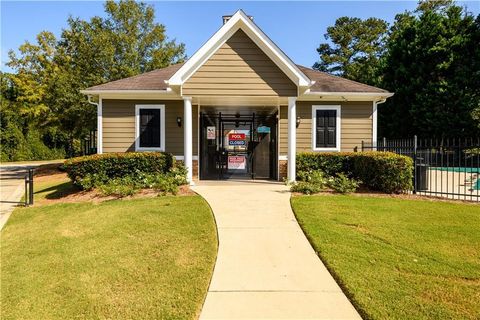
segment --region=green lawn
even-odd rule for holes
[[[215,225],[210,209],[204,200],[198,196],[168,196],[142,199],[108,201],[96,204],[88,203],[67,203],[16,209],[1,234],[1,319],[193,319],[197,317],[206,294],[215,260],[217,244]],[[53,199],[61,192],[71,190],[68,185],[63,184],[58,187],[47,182],[38,186],[37,200],[54,193]]]
[[[317,252],[365,318],[378,319],[480,319],[480,206],[467,204],[432,201],[412,200],[359,196],[322,195],[318,196],[300,196],[292,198],[292,205],[298,220]]]

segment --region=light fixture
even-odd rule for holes
[[[176,119],[176,120],[178,127],[181,127],[182,125],[182,118],[178,116]]]
[[[298,128],[301,122],[301,119],[299,115],[296,120],[296,127]]]

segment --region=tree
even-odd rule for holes
[[[426,137],[462,137],[477,136],[479,131],[471,114],[478,105],[480,97],[480,50],[478,44],[480,40],[480,18],[475,19],[471,14],[463,11],[461,7],[446,4],[442,6],[421,4],[417,14],[407,12],[403,14],[397,15],[395,23],[390,31],[386,54],[382,66],[382,87],[396,93],[380,109],[380,129],[383,135],[400,137],[411,136],[415,134]]]
[[[8,65],[15,71],[10,76],[16,93],[15,97],[11,97],[9,107],[25,117],[25,123],[17,123],[26,135],[29,128],[33,127],[39,130],[44,142],[51,147],[62,143],[70,155],[75,154],[71,146],[90,130],[96,127],[96,109],[87,102],[87,98],[79,91],[91,86],[134,75],[183,61],[185,57],[185,46],[167,38],[165,26],[155,22],[155,14],[153,6],[131,0],[122,0],[118,2],[106,1],[105,6],[106,18],[95,16],[88,21],[71,17],[67,21],[68,25],[63,31],[58,41],[51,32],[43,32],[38,35],[36,44],[26,43],[20,46],[18,56],[11,51]]]
[[[354,80],[370,84],[374,84],[378,82],[376,78],[376,72],[378,61],[384,50],[385,38],[388,26],[385,21],[377,18],[370,18],[363,20],[358,18],[342,17],[336,20],[335,25],[327,28],[327,33],[323,36],[331,43],[321,43],[317,50],[321,60],[314,64],[313,68]]]
[[[37,43],[33,44],[27,41],[19,47],[20,58],[12,51],[8,51],[10,60],[7,65],[16,71],[16,74],[8,76],[15,88],[16,93],[15,98],[18,113],[25,118],[28,125],[23,128],[24,132],[28,131],[29,126],[41,127],[47,124],[50,110],[44,99],[49,89],[49,78],[51,74],[55,73],[56,69],[54,62],[56,40],[54,35],[49,32],[42,32],[37,35]]]

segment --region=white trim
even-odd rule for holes
[[[303,94],[305,96],[315,95],[326,96],[339,96],[343,95],[348,96],[357,96],[376,97],[390,97],[394,95],[394,93],[386,92],[377,92],[379,93],[373,92],[322,92],[308,91]]]
[[[80,93],[85,94],[89,94],[93,95],[100,94],[110,94],[108,93],[114,94],[135,93],[144,94],[148,93],[161,94],[171,94],[172,90],[169,88],[162,90],[135,90],[131,89],[117,90],[106,90],[108,89],[102,90],[87,90],[89,89],[84,90],[80,90]]]
[[[341,147],[341,105],[312,105],[312,151],[340,151]],[[336,148],[316,148],[316,111],[318,110],[336,110]]]
[[[278,158],[280,161],[284,161],[288,160],[288,156],[286,155],[279,155]]]
[[[165,151],[165,104],[136,104],[135,107],[135,151],[158,151],[162,152]],[[160,147],[140,147],[140,138],[139,140],[140,130],[139,126],[140,122],[140,109],[160,109]]]
[[[103,152],[103,103],[102,98],[99,98],[99,102],[97,105],[97,154],[102,154]]]
[[[377,102],[375,101],[373,101],[372,106],[372,146],[375,147],[377,146]]]
[[[281,116],[280,118],[281,111],[281,107],[279,104],[277,107],[277,116],[276,123],[277,129],[276,127],[277,136],[275,137],[276,139],[277,144],[276,146],[277,164],[276,162],[277,168],[277,181],[280,180],[280,126]]]
[[[374,101],[373,103],[372,122],[372,145],[376,148],[374,149],[375,151],[377,146],[378,126],[378,105],[386,102],[386,99],[381,99],[383,100]]]
[[[242,29],[264,52],[269,58],[273,60],[284,73],[298,86],[309,87],[312,81],[265,35],[242,10],[238,10],[194,55],[166,82],[171,86],[181,86],[186,81],[227,41],[238,29]]]
[[[192,150],[193,138],[193,132],[192,127],[193,129],[192,121],[193,123],[192,108],[192,97],[183,97],[184,105],[184,125],[183,123],[184,129],[184,163],[187,170],[187,180],[192,186],[193,182],[192,178],[193,176],[193,165],[192,160],[193,154]]]
[[[288,125],[288,153],[287,174],[287,180],[290,182],[294,182],[296,179],[296,97],[288,97],[288,120],[287,118]]]

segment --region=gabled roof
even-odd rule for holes
[[[181,94],[181,90],[177,90],[229,39],[240,29],[277,65],[286,76],[302,90],[299,90],[300,96],[315,94],[328,95],[338,94],[345,95],[388,96],[394,95],[385,90],[301,66],[293,63],[253,22],[243,11],[239,10],[188,60],[184,63],[175,64],[165,68],[158,69],[135,76],[91,87],[81,91],[85,94],[115,93],[128,94],[167,94],[173,96]]]
[[[84,91],[134,90],[160,90],[167,91],[168,85],[164,82],[168,79],[184,65],[184,63],[179,63],[162,69],[158,69],[135,76],[106,83],[88,88]],[[336,76],[331,75],[327,73],[311,69],[303,66],[296,65],[310,80],[315,82],[310,88],[310,92],[332,92],[330,93],[341,92],[370,93],[388,93],[388,91],[378,88]]]
[[[245,32],[284,73],[299,87],[307,87],[311,85],[310,81],[287,56],[268,37],[242,10],[238,10],[193,56],[166,82],[171,86],[181,86],[187,80],[237,31],[240,29]]]
[[[376,93],[388,93],[388,91],[383,89],[368,85],[358,82],[340,77],[316,70],[311,69],[303,66],[297,65],[300,70],[310,79],[315,82],[310,88],[310,92],[335,92]]]
[[[148,72],[134,76],[122,79],[91,87],[86,89],[86,91],[119,90],[168,90],[168,85],[164,82],[168,79],[179,69],[180,69],[183,63],[172,65],[165,68],[158,69]]]

